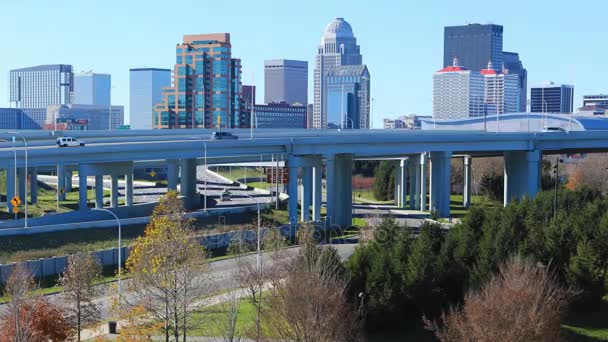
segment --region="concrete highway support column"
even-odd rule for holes
[[[326,177],[326,223],[330,226],[335,224],[336,192],[335,188],[336,184],[335,163],[335,155],[326,155],[326,161],[325,165],[326,169],[325,173]]]
[[[310,221],[310,208],[312,200],[313,182],[313,166],[306,166],[302,168],[302,197],[301,204],[302,202],[301,211],[301,221],[306,222]]]
[[[111,185],[110,189],[111,193],[111,207],[113,208],[117,208],[119,204],[118,203],[118,175],[111,175]]]
[[[298,214],[297,216],[298,206],[298,166],[294,158],[290,158],[288,163],[289,173],[288,193],[289,197],[288,204],[289,220],[291,225],[296,225],[298,220]]]
[[[352,225],[352,163],[353,161],[352,154],[337,154],[328,157],[326,166],[327,166],[326,176],[327,182],[327,214],[330,224],[343,227]]]
[[[504,152],[504,206],[513,200],[517,199],[519,200],[526,196],[531,198],[535,197],[540,187],[541,161],[541,151],[537,150],[531,151],[522,151]]]
[[[60,201],[65,201],[66,197],[66,188],[66,175],[65,166],[63,165],[57,165],[57,191],[59,191],[58,197]],[[61,190],[61,189],[63,189],[63,194]]]
[[[87,188],[87,174],[86,165],[84,164],[80,164],[79,167],[78,175],[79,179],[79,210],[86,210],[88,209]]]
[[[422,211],[427,211],[427,176],[426,163],[427,159],[425,153],[422,154],[420,154],[419,165],[419,171],[420,173],[418,178],[419,180],[419,193],[419,204],[417,208]]]
[[[192,158],[190,159],[185,159],[181,160],[180,171],[180,193],[184,198],[184,203],[187,210],[191,210],[196,208],[199,204],[197,200],[197,192],[196,163],[196,159]]]
[[[179,169],[178,160],[167,160],[167,176],[168,190],[177,190],[178,179],[179,175]]]
[[[409,185],[408,189],[409,199],[409,209],[414,210],[416,207],[416,176],[417,164],[411,156],[408,160],[408,171]]]
[[[11,199],[15,196],[16,192],[16,185],[15,168],[13,167],[8,167],[6,170],[6,194],[8,213],[12,214],[13,207],[11,203],[10,204]]]
[[[398,197],[398,207],[404,209],[406,208],[407,190],[407,184],[408,164],[408,160],[402,159],[397,169],[396,173],[399,179],[398,178],[399,187],[397,195]]]
[[[448,217],[450,214],[451,174],[451,152],[431,152],[431,160],[432,166],[431,170],[432,174],[431,191],[431,198],[430,209],[438,212],[441,217]]]
[[[65,173],[65,193],[71,192],[73,187],[73,171],[69,170],[66,170]]]
[[[394,204],[396,207],[400,207],[400,200],[399,196],[400,190],[400,168],[401,167],[397,166],[394,173],[394,187],[393,192],[394,196]]]
[[[312,219],[316,222],[320,221],[321,216],[322,196],[322,184],[323,164],[321,158],[316,158],[313,163],[312,172],[313,181],[312,200]]]
[[[95,207],[98,208],[102,208],[104,207],[103,196],[104,191],[103,186],[103,175],[95,175]]]
[[[471,156],[465,156],[463,161],[464,165],[463,174],[463,181],[464,185],[463,192],[463,207],[468,209],[471,205],[472,201],[472,160]]]
[[[30,167],[30,203],[35,204],[37,203],[38,199],[38,171],[36,167],[32,167],[31,169]]]
[[[125,176],[125,203],[128,207],[133,205],[133,180],[134,178],[133,171],[126,173]]]
[[[18,177],[18,187],[19,197],[23,203],[27,200],[27,192],[26,194],[27,188],[26,189],[27,178],[25,168],[19,168],[17,169]]]

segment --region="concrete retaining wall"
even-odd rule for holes
[[[59,257],[44,258],[15,263],[0,265],[0,283],[5,283],[8,279],[13,269],[19,264],[23,265],[37,278],[59,275],[64,272],[68,256],[57,256]],[[235,231],[198,237],[199,242],[208,250],[213,250],[228,247],[233,240],[240,239],[244,242],[253,243],[257,240],[257,233],[254,229],[244,231]],[[118,263],[118,248],[109,249],[92,252],[89,253],[97,259],[102,266],[116,266]],[[294,237],[297,230],[289,225],[285,225],[280,228],[281,234],[288,238]],[[122,247],[122,253],[123,265],[128,257],[131,247]],[[260,233],[265,235],[266,229],[262,228]]]

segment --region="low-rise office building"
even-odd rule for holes
[[[49,106],[46,115],[45,125],[54,125],[54,123],[64,119],[81,120],[88,120],[88,130],[116,130],[124,124],[124,106],[111,106],[111,120],[110,117],[110,108],[88,105],[76,105]]]
[[[274,103],[267,104],[254,106],[254,127],[259,128],[294,128],[301,129],[307,127],[307,117],[308,107],[301,104],[297,104],[291,105],[285,102]]]

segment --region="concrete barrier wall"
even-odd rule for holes
[[[108,213],[91,210],[84,212],[94,216],[88,216],[87,222],[78,222],[29,227],[28,229],[24,229],[23,226],[12,228],[4,228],[4,226],[0,226],[0,237],[10,236],[27,235],[72,230],[85,229],[108,228],[116,228],[116,222]],[[199,210],[199,211],[187,213],[185,217],[194,218],[200,218],[208,216],[216,216],[234,214],[240,214],[246,212],[256,211],[258,206],[254,206],[216,209],[210,210],[206,212]],[[120,220],[122,226],[132,225],[147,224],[150,218],[149,216],[140,216],[142,217],[122,218]],[[265,203],[260,205],[264,209],[270,208],[271,204]],[[141,206],[150,206],[150,214],[154,206],[153,204],[145,204]],[[120,213],[115,212],[117,216],[121,217]],[[143,208],[140,210],[147,210]],[[139,206],[137,205],[130,208]],[[113,211],[116,209],[110,209]]]
[[[58,257],[44,258],[36,260],[32,260],[16,263],[0,265],[0,282],[5,283],[16,265],[22,264],[37,278],[59,275],[65,271],[68,256],[60,256]],[[214,250],[227,247],[234,241],[240,238],[243,242],[250,243],[255,243],[257,240],[257,230],[247,230],[243,231],[234,231],[217,234],[202,236],[197,239],[206,250]],[[97,259],[100,264],[105,267],[114,266],[118,265],[118,248],[102,250],[90,252],[90,254]],[[282,235],[290,239],[295,236],[297,229],[288,225],[284,225],[279,228]],[[123,266],[129,255],[131,247],[122,247],[122,258]],[[263,236],[268,230],[264,228],[260,230]]]

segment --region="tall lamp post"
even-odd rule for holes
[[[118,279],[117,283],[118,301],[118,306],[120,307],[121,284],[121,277],[122,271],[121,273],[122,263],[122,249],[121,238],[122,234],[121,229],[121,224],[119,219],[115,213],[107,209],[103,208],[94,208],[91,210],[98,211],[102,211],[108,213],[112,215],[116,221],[118,226]]]
[[[354,129],[354,122],[352,118],[346,117],[346,120],[350,120],[351,124],[351,129]],[[348,129],[348,124],[347,125],[346,129],[347,127]],[[346,122],[348,123],[348,121]]]
[[[13,131],[15,132],[9,132],[9,134],[15,134],[20,136],[23,140],[25,148],[25,193],[23,196],[24,205],[25,211],[24,228],[28,228],[28,202],[27,198],[28,188],[27,180],[28,176],[28,144],[26,139],[24,135],[17,131]],[[13,135],[12,140],[13,138],[13,145],[15,142],[15,138]]]

